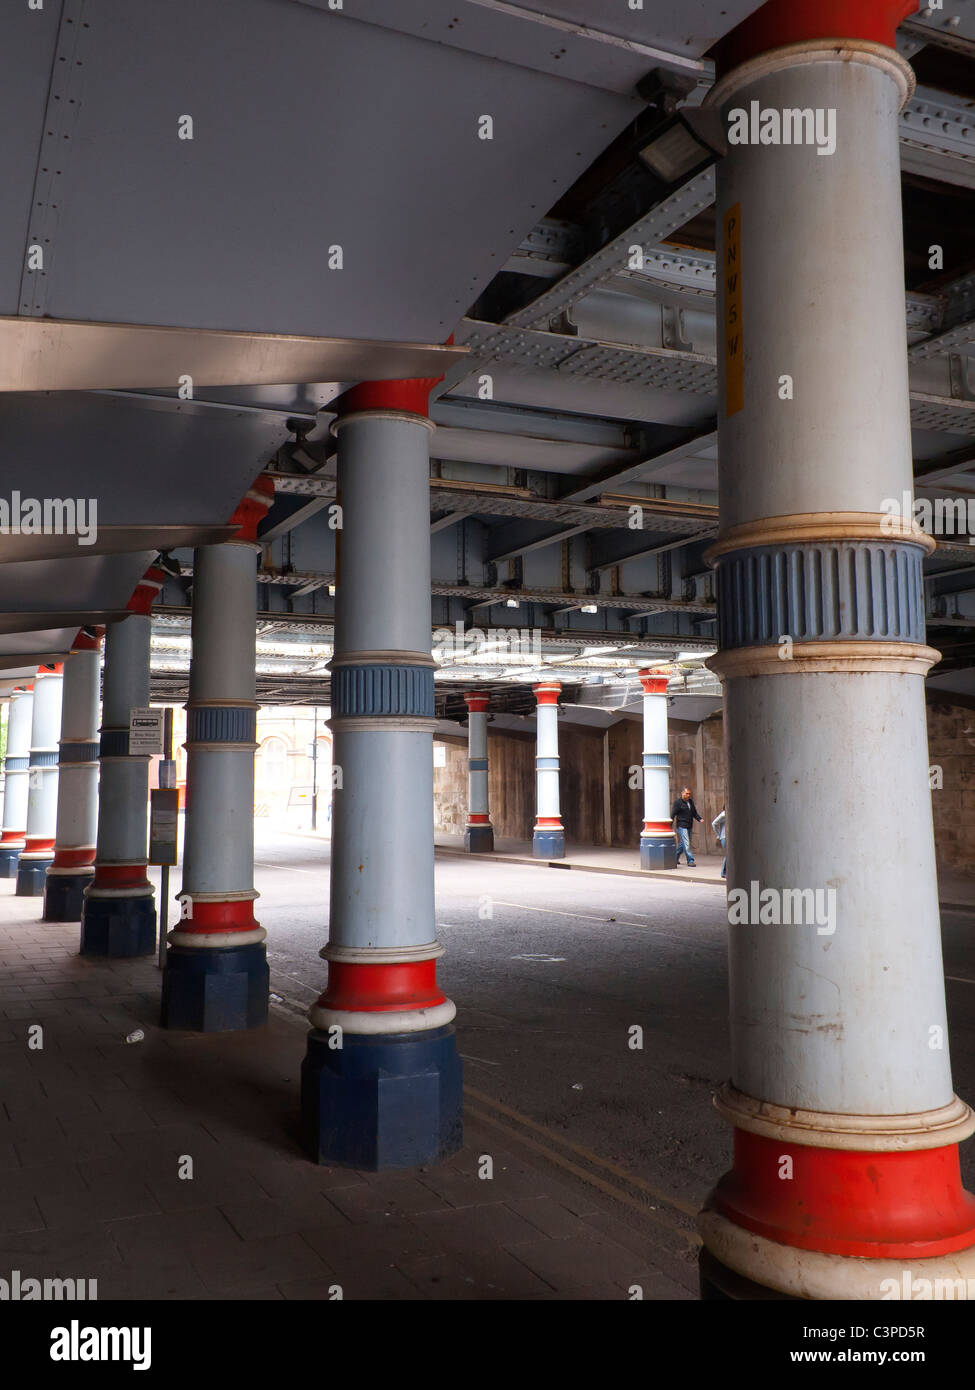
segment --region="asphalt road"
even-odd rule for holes
[[[437,934],[446,949],[437,978],[458,1007],[457,1032],[468,1084],[572,1142],[632,1172],[680,1201],[697,1203],[728,1162],[730,1136],[711,1108],[711,1093],[729,1074],[724,893],[716,886],[479,861],[443,854],[437,858]],[[325,841],[260,829],[255,854],[260,919],[267,929],[273,990],[295,1008],[306,1009],[322,990],[327,970],[317,954],[327,937],[329,844]],[[968,1099],[975,1097],[975,914],[944,914],[946,970],[956,1090]]]

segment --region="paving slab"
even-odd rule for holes
[[[306,1026],[292,1010],[275,1008],[267,1025],[248,1034],[168,1034],[156,1022],[160,980],[154,960],[92,961],[78,957],[78,924],[39,924],[40,900],[18,899],[0,882],[0,1275],[17,1268],[23,1276],[97,1279],[99,1297],[138,1300],[332,1300],[342,1298],[399,1301],[625,1299],[627,1279],[652,1279],[656,1297],[687,1297],[684,1253],[664,1248],[655,1256],[652,1227],[630,1209],[626,1243],[614,1239],[612,1223],[627,1212],[538,1152],[468,1115],[464,1149],[444,1164],[405,1173],[377,1174],[319,1166],[305,1159],[298,1142],[298,1080]],[[483,1180],[483,1155],[492,1155],[493,1175]],[[641,1227],[646,1233],[646,1251],[633,1250]],[[599,1214],[607,1218],[604,1230],[586,1223]],[[30,1046],[38,1022],[43,1046]],[[138,1028],[141,1041],[125,1041]]]

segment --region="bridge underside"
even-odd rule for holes
[[[975,898],[975,15],[897,0],[628,0],[236,0],[120,0],[41,0],[8,7],[0,60],[0,699],[6,708],[0,876],[0,1023],[6,1022],[11,1228],[58,1261],[74,1216],[88,1206],[86,1256],[107,1238],[112,1297],[354,1297],[681,1298],[699,1290],[706,1302],[884,1300],[926,1286],[975,1288],[975,1200],[961,1178],[974,1116],[967,1102],[965,923]],[[255,755],[271,766],[266,719],[284,706],[312,718],[313,820],[304,840],[255,820]],[[123,1277],[156,1232],[166,1257],[131,1295]],[[959,1045],[950,1065],[941,908]],[[179,1163],[206,1166],[213,1171],[185,1202]],[[563,1042],[592,1012],[596,1031],[574,1054]],[[78,996],[76,1045],[54,1001]],[[144,1050],[109,1055],[104,1026]],[[373,1218],[382,1209],[399,1221],[387,1247]],[[655,1057],[645,1093],[632,1077],[645,1054]],[[149,1166],[126,1169],[150,1130]]]

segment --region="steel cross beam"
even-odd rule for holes
[[[706,448],[715,445],[717,441],[717,429],[710,429],[700,433],[691,433],[682,444],[668,448],[662,452],[648,457],[636,464],[611,472],[564,495],[562,501],[583,502],[619,484],[641,480],[683,458],[701,452]],[[654,499],[647,499],[648,506]],[[639,505],[643,505],[641,500],[637,499]]]
[[[613,569],[630,561],[648,558],[690,544],[710,539],[717,535],[717,527],[713,526],[684,536],[677,540],[654,545],[625,554],[619,554],[612,558],[587,566],[592,572],[602,572]]]
[[[510,598],[526,604],[531,603],[559,606],[584,604],[602,609],[628,609],[641,612],[666,611],[712,614],[716,611],[715,604],[694,600],[684,600],[636,595],[615,595],[593,594],[543,588],[523,589],[452,585],[435,581],[430,589],[434,596],[480,600],[472,606],[484,606],[503,603]]]
[[[500,553],[487,555],[483,558],[486,564],[499,564],[570,539],[586,532],[589,528],[588,523],[578,525],[520,543]]]
[[[504,323],[513,327],[528,327],[548,324],[598,285],[612,278],[627,262],[632,245],[648,246],[662,241],[714,202],[714,168],[708,168],[687,181],[657,204],[645,215],[607,243],[584,262],[570,271],[528,305],[507,316]]]

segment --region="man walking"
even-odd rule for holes
[[[691,836],[694,820],[701,823],[702,819],[693,801],[690,788],[684,787],[681,797],[674,802],[671,815],[677,843],[676,860],[679,865],[682,852],[685,854],[688,866],[695,866],[696,860],[692,857]]]

